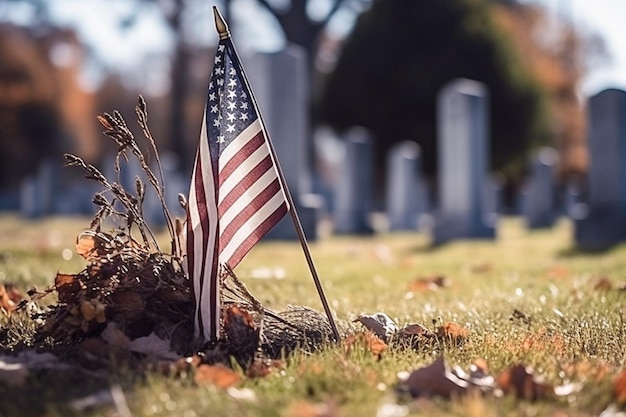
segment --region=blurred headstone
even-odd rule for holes
[[[588,117],[589,121],[588,138],[589,167],[588,172],[588,201],[586,209],[578,208],[575,226],[575,236],[577,245],[583,249],[591,250],[607,248],[626,239],[626,92],[616,89],[607,89],[590,98],[588,104]]]
[[[421,177],[421,150],[418,144],[412,141],[405,141],[395,145],[390,151],[387,158],[386,199],[387,218],[389,223],[389,230],[417,230],[420,226],[420,218],[427,213],[428,206],[426,189]]]
[[[24,217],[30,219],[35,219],[52,214],[54,207],[54,200],[57,195],[57,182],[59,167],[51,160],[44,160],[39,166],[35,175],[25,178],[22,182],[20,192],[20,214]]]
[[[323,198],[312,193],[312,180],[310,154],[312,148],[309,144],[309,86],[308,65],[305,52],[299,45],[288,45],[285,49],[274,53],[259,53],[252,56],[246,66],[250,77],[251,86],[277,154],[278,159],[297,209],[306,237],[310,240],[316,240],[318,236],[317,229],[318,221],[323,209]],[[290,216],[286,216],[282,221],[269,231],[266,237],[270,239],[296,239],[297,235]]]
[[[558,156],[556,150],[547,147],[540,150],[532,162],[530,176],[524,187],[523,213],[527,227],[531,229],[538,228],[547,228],[553,225],[557,215],[557,208],[555,202],[555,173]]]
[[[489,136],[488,93],[486,88],[482,83],[465,79],[456,79],[445,85],[439,93],[437,106],[438,146],[438,206],[433,227],[433,244],[439,244],[456,239],[494,239],[495,234],[496,213],[488,211],[488,198],[489,176],[488,172],[489,150]]]
[[[334,231],[340,234],[371,234],[373,229],[370,223],[370,217],[371,195],[374,188],[373,183],[372,151],[373,141],[370,133],[364,127],[353,127],[346,133],[344,157],[339,177],[337,181],[335,190]]]

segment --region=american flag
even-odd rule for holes
[[[209,342],[218,338],[221,311],[220,292],[220,275],[225,265],[234,269],[246,254],[285,214],[289,209],[260,116],[257,109],[243,69],[230,38],[220,40],[218,45],[209,86],[198,150],[193,171],[187,208],[187,264],[196,303],[195,333]]]

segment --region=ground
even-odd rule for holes
[[[463,333],[459,340],[449,335],[425,342],[414,349],[391,347],[377,354],[367,342],[331,346],[313,354],[296,352],[262,377],[251,377],[235,366],[238,379],[223,384],[200,378],[193,370],[174,376],[165,374],[162,369],[134,370],[111,362],[106,372],[49,369],[30,372],[23,383],[11,386],[0,381],[0,415],[40,415],[227,416],[350,416],[463,415],[476,416],[505,415],[592,416],[621,401],[614,378],[626,367],[622,282],[626,280],[626,245],[600,253],[580,253],[573,247],[571,223],[564,219],[550,230],[527,231],[519,218],[505,218],[501,223],[496,241],[457,242],[432,249],[425,235],[413,233],[384,234],[371,237],[327,237],[310,246],[329,303],[338,318],[352,321],[362,314],[384,312],[401,327],[416,322],[435,333],[453,324]],[[85,267],[84,260],[74,253],[75,236],[89,224],[89,219],[52,219],[30,223],[6,214],[0,218],[0,283],[13,283],[23,292],[36,285],[40,289],[52,283],[57,272],[76,273]],[[533,368],[533,373],[551,387],[576,383],[576,392],[567,396],[547,395],[535,401],[508,395],[471,395],[459,398],[400,398],[396,392],[399,372],[409,372],[430,364],[441,354],[448,365],[466,369],[478,358],[488,364],[488,372],[497,377],[519,363]],[[304,305],[323,311],[299,244],[287,242],[263,242],[255,247],[235,272],[264,306],[280,311],[291,304]],[[0,315],[0,324],[5,330],[29,324],[25,314]],[[93,408],[75,400],[97,397]]]

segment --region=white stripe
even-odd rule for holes
[[[262,130],[262,126],[258,119],[238,135],[222,152],[219,159],[219,167],[220,171],[234,156],[240,148],[241,148],[253,138]]]
[[[285,202],[282,193],[277,193],[261,208],[250,217],[235,234],[227,246],[221,249],[219,256],[220,263],[227,263],[238,248],[245,240],[247,240],[257,227],[265,220],[275,212],[278,207]]]
[[[246,189],[240,197],[231,205],[227,211],[221,214],[220,225],[220,236],[226,228],[241,211],[246,206],[270,184],[277,178],[274,170],[270,169],[250,187]]]
[[[255,151],[238,166],[221,185],[219,191],[219,203],[221,203],[231,190],[259,163],[269,155],[269,147],[264,144],[264,145],[259,148]]]
[[[212,168],[206,126],[206,117],[204,117],[200,136],[199,157],[202,164],[202,172],[206,204],[209,219],[214,220],[209,222],[207,255],[202,260],[203,233],[198,212],[194,209],[198,205],[195,196],[195,171],[192,179],[190,197],[190,212],[191,222],[194,234],[194,264],[193,268],[194,286],[196,297],[196,311],[200,311],[204,329],[203,337],[208,341],[218,336],[209,333],[209,321],[214,320],[219,326],[219,313],[221,308],[219,304],[219,294],[217,305],[212,306],[209,297],[211,288],[212,258],[211,254],[214,250],[214,244],[216,231],[217,207],[215,201],[215,192],[212,174]],[[205,284],[201,289],[199,279],[203,261],[205,266]],[[196,320],[196,333],[200,330]],[[213,311],[211,307],[217,308],[217,313]]]

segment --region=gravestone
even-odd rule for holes
[[[371,198],[373,187],[372,147],[373,143],[371,135],[364,127],[353,127],[346,133],[345,142],[344,158],[335,190],[335,209],[333,214],[334,226],[334,231],[339,234],[370,234],[374,232],[370,222]]]
[[[607,89],[590,98],[588,104],[588,145],[589,163],[587,183],[588,187],[588,196],[587,209],[582,211],[575,223],[575,240],[580,248],[590,250],[603,249],[626,240],[626,92],[615,89]]]
[[[322,197],[312,193],[311,158],[309,115],[309,77],[306,55],[302,47],[295,45],[289,45],[284,49],[275,53],[257,53],[245,63],[251,86],[275,149],[280,164],[300,218],[305,235],[310,241],[318,238],[317,228],[323,207]],[[291,219],[288,215],[265,235],[269,239],[296,239],[297,235]]]
[[[437,105],[438,149],[438,206],[434,221],[432,234],[433,244],[441,244],[451,240],[464,238],[475,239],[495,239],[495,224],[497,220],[496,214],[488,209],[488,189],[489,185],[488,164],[489,158],[488,127],[489,123],[488,106],[488,92],[484,85],[475,81],[464,79],[456,79],[444,86],[439,93]]]
[[[523,194],[523,204],[522,208],[526,226],[531,229],[542,228],[547,228],[552,226],[557,216],[557,208],[555,202],[555,187],[556,175],[555,171],[558,158],[557,152],[552,148],[546,148],[540,150],[532,162],[530,176],[524,187]]]
[[[20,188],[20,214],[24,217],[30,219],[38,218],[52,214],[54,207],[54,200],[57,195],[57,181],[59,168],[52,159],[42,161],[35,174],[24,179]]]
[[[388,223],[390,231],[409,230],[417,230],[420,226],[420,220],[426,213],[428,209],[427,192],[425,185],[421,177],[421,150],[418,144],[412,141],[404,141],[393,146],[388,155],[387,160],[386,195],[386,206]]]

